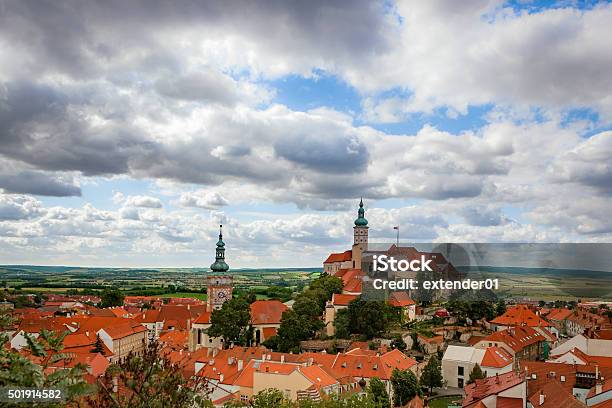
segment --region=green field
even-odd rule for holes
[[[447,396],[449,397],[444,397],[430,400],[429,403],[430,408],[446,408],[450,405],[461,405],[461,402],[462,398],[458,396]]]
[[[177,292],[175,293],[171,293],[160,295],[159,296],[163,298],[193,298],[205,301],[207,298],[207,294],[205,293],[182,292]]]

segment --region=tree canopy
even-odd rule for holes
[[[416,375],[410,371],[401,371],[396,368],[392,371],[391,382],[393,389],[393,398],[394,406],[399,407],[404,406],[416,396],[421,393]]]
[[[121,306],[123,305],[124,297],[123,293],[119,289],[115,288],[105,288],[101,293],[100,298],[101,296],[101,302],[100,306],[103,308],[110,307]]]
[[[428,388],[430,393],[434,387],[441,387],[443,379],[440,362],[437,356],[434,353],[430,358],[425,367],[421,376],[420,380],[423,385]]]
[[[252,329],[250,326],[250,305],[246,299],[242,297],[235,297],[223,303],[221,309],[214,310],[211,315],[211,326],[207,333],[212,337],[223,337],[226,348],[231,344],[244,345],[248,345],[252,339]]]

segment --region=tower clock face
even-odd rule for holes
[[[217,288],[214,293],[214,297],[215,301],[221,303],[229,299],[229,298],[231,294],[231,289],[227,288]]]

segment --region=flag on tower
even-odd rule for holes
[[[399,226],[394,226],[393,229],[395,230],[399,230]]]

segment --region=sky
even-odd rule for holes
[[[133,267],[205,267],[212,263],[219,225],[223,223],[228,265],[233,268],[321,266],[328,253],[350,248],[359,199],[363,196],[372,242],[395,241],[394,225],[399,225],[403,242],[612,242],[612,3],[583,1],[416,0],[396,2],[344,1],[112,1],[74,0],[56,1],[0,0],[0,264],[30,264]]]

